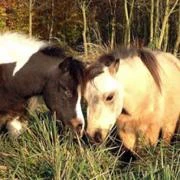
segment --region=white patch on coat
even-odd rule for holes
[[[30,57],[42,47],[45,46],[45,42],[41,41],[37,41],[37,40],[32,38],[28,38],[27,36],[17,33],[12,33],[8,32],[0,35],[0,64],[14,63],[15,61],[16,65],[15,68],[13,72],[13,76],[27,63]]]
[[[11,121],[7,123],[7,127],[6,127],[8,131],[8,134],[12,136],[16,136],[20,135],[20,134],[22,131],[22,124],[19,120],[19,116],[18,116],[12,120]]]
[[[82,112],[81,103],[81,88],[79,85],[77,89],[78,93],[78,97],[76,105],[76,113],[77,119],[79,119],[82,123],[82,131],[84,131],[85,123],[84,117]]]

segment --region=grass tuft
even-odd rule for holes
[[[96,147],[86,144],[80,139],[75,140],[74,135],[69,129],[64,130],[63,133],[59,133],[54,118],[44,114],[40,116],[35,113],[33,113],[27,130],[20,136],[16,139],[11,138],[1,135],[0,138],[0,179],[53,179],[57,180],[64,179],[92,179],[90,180],[99,179],[123,179],[127,180],[140,179],[166,179],[164,180],[177,179],[180,177],[180,146],[177,140],[173,145],[165,146],[161,143],[156,147],[144,148],[142,154],[139,154],[135,161],[131,159],[127,162],[123,162],[122,157],[124,154],[120,146],[118,147],[111,147],[104,145]],[[112,153],[113,148],[116,148],[116,153]]]

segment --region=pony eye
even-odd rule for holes
[[[69,90],[65,90],[65,95],[68,97],[72,97],[72,95],[70,91]]]
[[[60,84],[59,89],[60,92],[60,89],[63,90],[65,95],[70,98],[71,96],[72,98],[72,94],[70,90],[65,87],[65,86]]]
[[[111,94],[107,96],[105,100],[108,102],[111,102],[113,100],[114,96],[114,94]]]

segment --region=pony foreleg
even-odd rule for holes
[[[34,97],[29,98],[27,102],[27,104],[29,111],[35,111],[38,107],[39,103],[39,99],[38,98],[40,97],[36,96],[32,96]]]
[[[156,146],[158,141],[160,131],[161,127],[159,124],[151,123],[153,124],[148,125],[146,130],[147,131],[143,132],[143,136],[145,140],[145,145],[147,145]]]
[[[176,130],[177,127],[177,133],[180,133],[179,130],[180,132],[180,119],[173,121],[172,120],[170,121],[169,119],[169,123],[164,124],[163,128],[162,129],[162,138],[165,143],[169,144]]]
[[[13,137],[15,136],[16,137],[20,135],[22,130],[22,124],[19,120],[19,118],[21,117],[17,116],[15,118],[7,122],[6,129],[7,127],[8,133],[9,135]]]
[[[6,129],[8,130],[8,135],[12,137],[17,137],[25,130],[27,125],[27,121],[25,121],[23,117],[19,116],[15,116],[14,118],[8,121],[6,125]]]
[[[137,137],[136,136],[136,132],[134,128],[134,123],[132,119],[132,118],[127,115],[124,115],[122,113],[117,121],[116,125],[117,125],[118,134],[120,138],[121,139],[124,146],[128,149],[132,151],[133,151],[134,147],[135,149]]]
[[[126,132],[122,130],[119,132],[119,135],[121,139],[124,146],[128,149],[132,151],[134,150],[136,143],[136,137],[135,133],[131,132]]]

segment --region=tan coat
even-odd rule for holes
[[[171,54],[158,51],[152,51],[145,49],[138,50],[136,49],[125,49],[125,51],[109,54],[101,57],[87,69],[87,81],[85,95],[88,104],[87,113],[87,134],[97,142],[101,142],[107,137],[108,133],[112,128],[115,123],[118,128],[118,133],[124,145],[130,150],[134,150],[144,144],[156,145],[157,144],[160,132],[162,132],[162,138],[169,143],[175,130],[180,114],[180,62],[176,57]]]
[[[130,58],[125,61],[120,65],[117,73],[117,77],[119,82],[123,82],[125,88],[124,101],[124,106],[130,115],[121,114],[119,118],[116,123],[118,127],[119,134],[124,144],[128,149],[132,149],[136,147],[138,143],[149,143],[152,145],[156,145],[159,135],[161,129],[162,131],[162,138],[167,142],[169,142],[175,130],[176,126],[180,113],[180,61],[169,53],[157,52],[153,52],[159,64],[159,71],[161,82],[161,93],[155,83],[151,75],[141,61],[139,61],[139,57],[134,57],[134,59]]]

